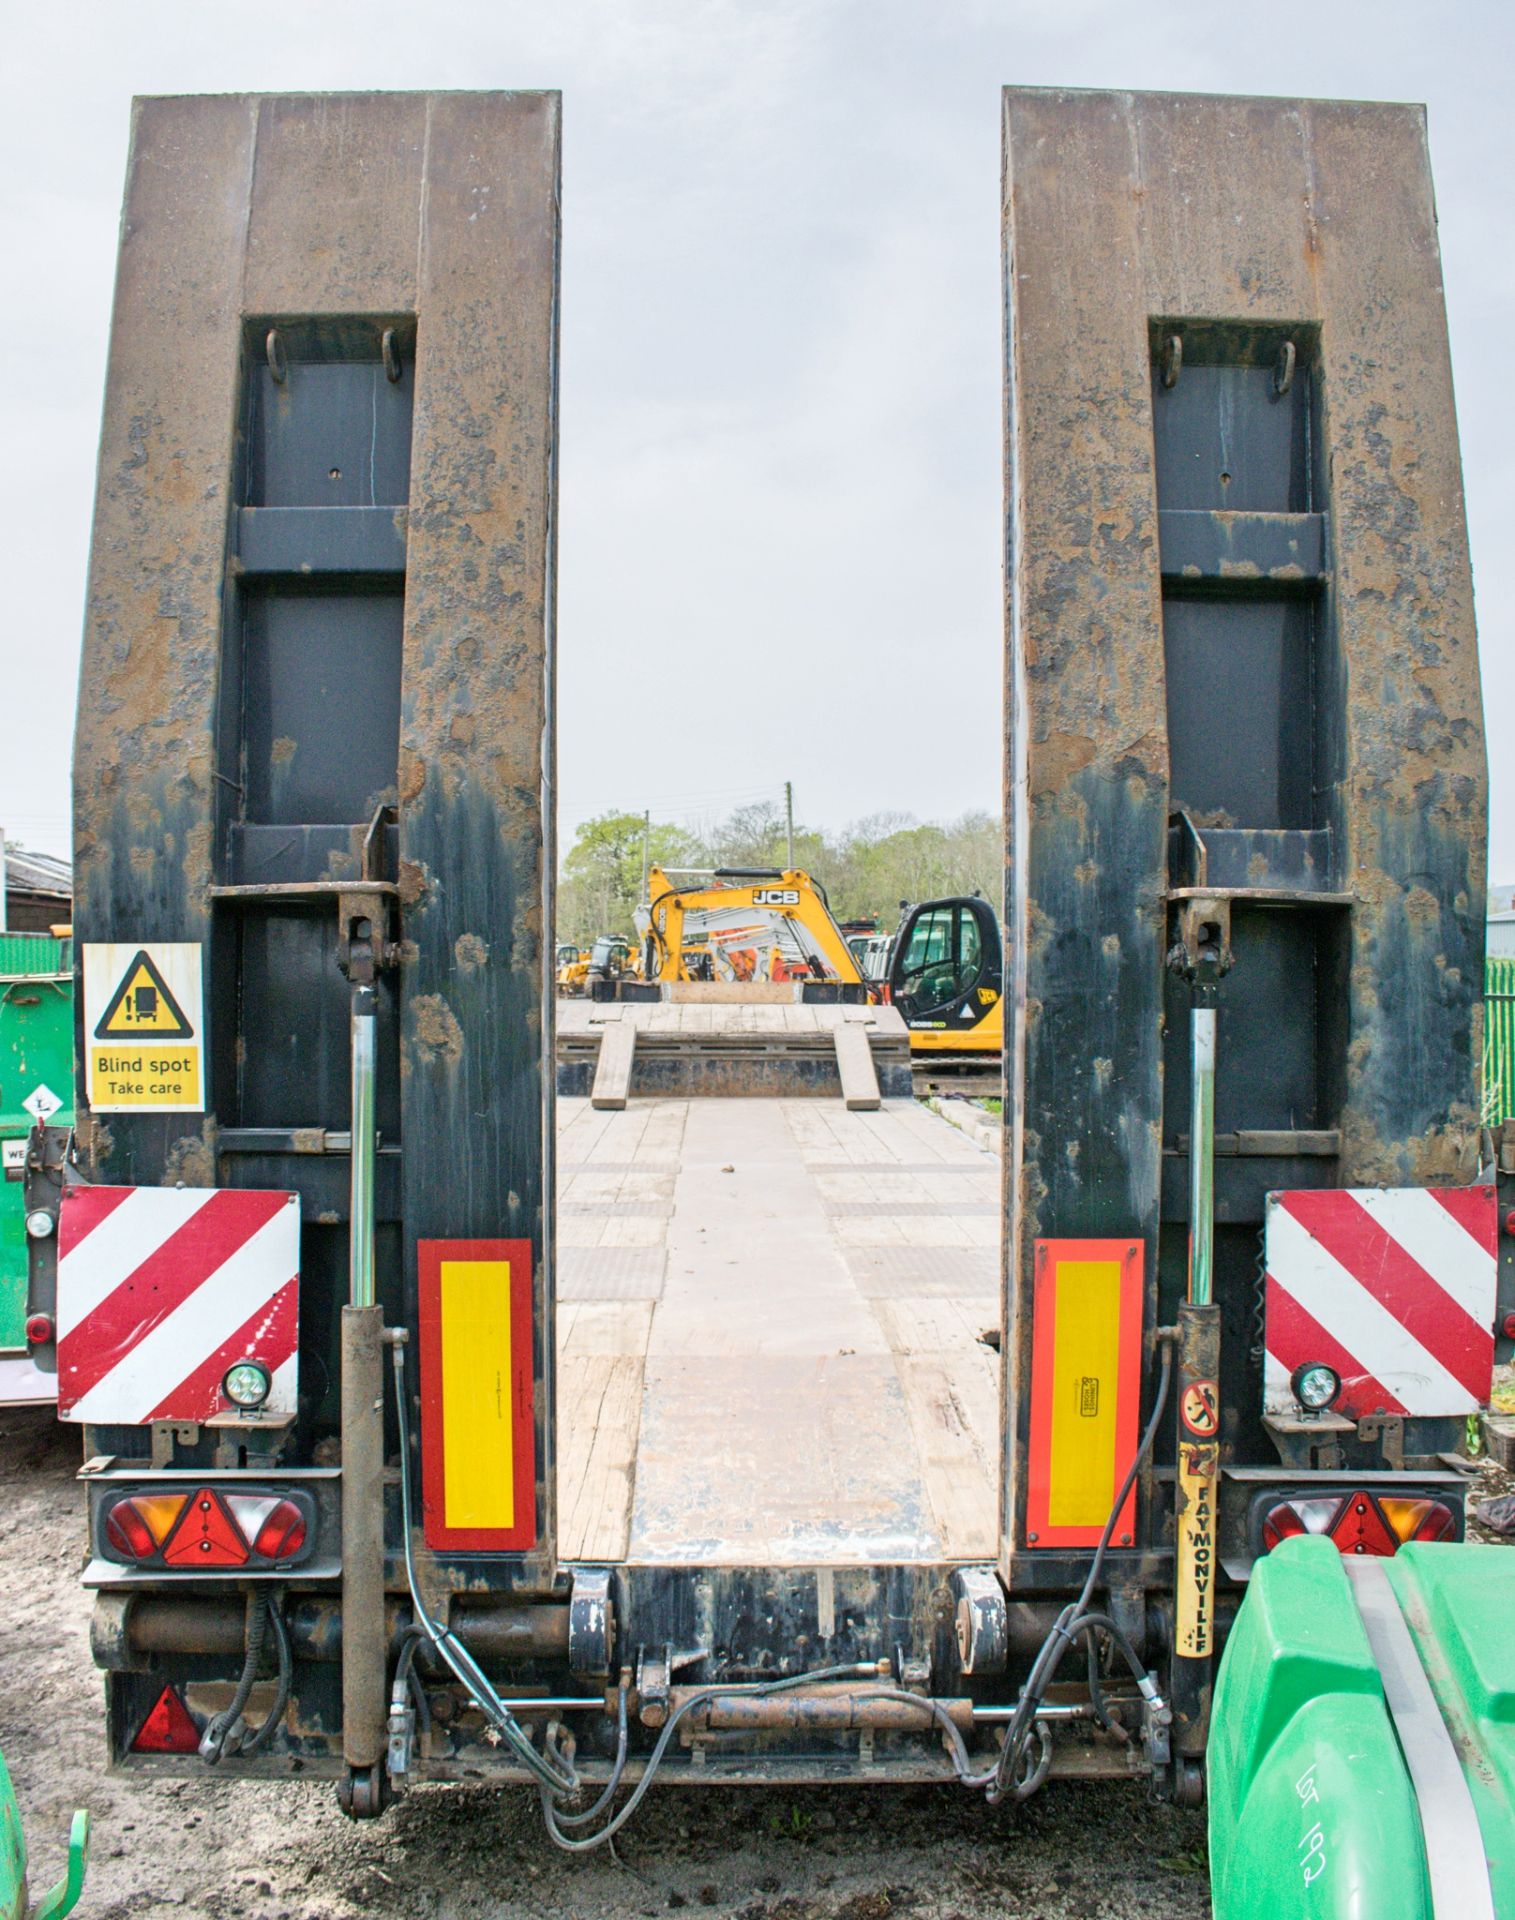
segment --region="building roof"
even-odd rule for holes
[[[30,893],[56,896],[64,901],[72,898],[72,870],[69,862],[56,857],[7,846],[5,856],[5,884],[7,893]]]

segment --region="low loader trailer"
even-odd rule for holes
[[[803,981],[583,1003],[564,1096],[554,1093],[553,836],[559,102],[551,93],[159,98],[136,104],[108,374],[76,745],[77,1117],[27,1143],[31,1352],[83,1434],[95,1631],[113,1765],[131,1772],[331,1780],[356,1817],[422,1780],[531,1782],[559,1846],[603,1844],[655,1783],[928,1781],[1018,1800],[1061,1778],[1121,1778],[1210,1813],[1218,1914],[1515,1914],[1508,1737],[1515,1559],[1463,1544],[1468,1436],[1515,1330],[1515,1139],[1482,1137],[1477,1116],[1487,776],[1460,472],[1424,115],[1407,106],[1010,89],[1004,95],[1007,944],[1003,1156],[987,1154],[912,1101],[898,1013],[813,997]]]

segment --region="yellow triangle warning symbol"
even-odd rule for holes
[[[95,1039],[192,1039],[194,1030],[182,1011],[148,951],[140,950],[127,968],[95,1030]]]

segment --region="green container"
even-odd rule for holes
[[[42,1108],[52,1124],[71,1125],[74,1119],[73,1004],[72,942],[42,934],[0,933],[0,1144],[8,1161],[14,1157]],[[8,1172],[0,1188],[0,1355],[25,1350],[27,1265],[22,1182]]]
[[[1256,1565],[1218,1674],[1207,1763],[1213,1912],[1220,1920],[1433,1920],[1420,1811],[1342,1558],[1328,1539],[1290,1539]],[[1458,1755],[1481,1829],[1497,1915],[1515,1917],[1515,1553],[1495,1546],[1411,1544],[1383,1564]]]

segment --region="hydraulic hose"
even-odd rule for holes
[[[410,1446],[403,1371],[403,1343],[397,1338],[391,1342],[392,1368],[401,1456],[400,1480],[405,1567],[416,1625],[454,1674],[493,1728],[543,1789],[558,1795],[569,1796],[577,1790],[578,1778],[572,1767],[553,1754],[539,1753],[524,1727],[509,1710],[466,1647],[451,1630],[432,1618],[421,1597],[413,1556],[412,1529]]]
[[[551,1806],[544,1793],[544,1809],[547,1813],[549,1831],[553,1832],[554,1826],[577,1827],[589,1824],[610,1805],[621,1783],[628,1755],[629,1739],[628,1710],[628,1680],[623,1677],[618,1690],[617,1727],[617,1752],[608,1781],[603,1791],[590,1807],[582,1812],[571,1814]]]
[[[856,1665],[821,1669],[754,1685],[712,1685],[692,1691],[670,1714],[628,1800],[618,1813],[594,1834],[580,1838],[563,1831],[566,1826],[586,1822],[602,1807],[608,1805],[624,1774],[626,1751],[624,1717],[617,1759],[607,1786],[594,1807],[583,1815],[565,1816],[554,1806],[549,1791],[542,1790],[543,1816],[550,1838],[566,1852],[588,1852],[608,1842],[629,1820],[653,1782],[677,1727],[697,1707],[734,1694],[764,1697],[832,1679],[857,1677]],[[939,1703],[903,1689],[883,1686],[868,1690],[864,1697],[904,1700],[927,1710],[948,1735],[954,1765],[965,1785],[982,1785],[990,1776],[975,1779],[962,1734]],[[620,1696],[624,1715],[625,1688]]]
[[[1170,1389],[1173,1362],[1170,1344],[1163,1340],[1159,1382],[1149,1420],[1115,1498],[1078,1599],[1059,1615],[1036,1657],[1007,1729],[997,1762],[988,1777],[987,1798],[994,1804],[1009,1793],[1017,1799],[1030,1798],[1046,1777],[1045,1753],[1022,1780],[1016,1780],[1040,1705],[1066,1651],[1083,1635],[1098,1629],[1108,1632],[1126,1659],[1145,1695],[1152,1685],[1131,1644],[1107,1614],[1086,1612],[1102,1571],[1111,1538],[1142,1463],[1154,1441]]]

